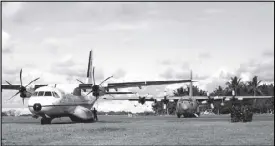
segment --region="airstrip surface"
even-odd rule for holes
[[[246,123],[231,123],[230,120],[229,115],[203,115],[198,118],[176,118],[176,116],[138,116],[134,117],[122,116],[103,116],[99,115],[99,121],[94,123],[72,123],[69,118],[62,118],[54,119],[51,125],[40,125],[40,119],[34,119],[30,117],[2,117],[2,144],[5,145],[274,145],[274,115],[267,114],[269,115],[254,115],[252,122]]]

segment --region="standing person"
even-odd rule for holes
[[[98,121],[97,115],[97,111],[95,107],[93,111],[95,121]]]

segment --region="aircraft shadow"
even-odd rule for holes
[[[128,123],[130,122],[120,121],[107,121],[101,120],[103,121],[96,121],[96,123]]]

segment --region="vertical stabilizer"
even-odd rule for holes
[[[87,73],[87,84],[92,84],[93,82],[92,76],[93,68],[93,54],[92,49],[89,54],[88,66]]]
[[[190,81],[191,79],[189,90],[189,96],[193,96],[193,90],[192,77],[192,71],[191,69],[190,76]]]

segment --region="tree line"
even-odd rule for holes
[[[243,82],[240,77],[239,79],[236,75],[235,77],[231,77],[229,81],[225,83],[226,87],[224,89],[222,86],[218,86],[214,91],[210,93],[210,96],[232,96],[232,90],[234,90],[236,96],[273,96],[273,98],[265,99],[257,99],[255,104],[254,102],[253,107],[253,111],[256,113],[265,113],[270,111],[274,111],[274,84],[259,84],[263,81],[258,80],[258,76],[254,76],[251,81],[245,82]],[[175,90],[174,91],[174,96],[188,96],[189,94],[190,87],[184,88],[185,87],[181,87]],[[157,114],[161,114],[165,113],[165,109],[163,107],[163,102],[157,102],[156,104],[152,105],[152,107],[153,111]],[[230,108],[228,104],[224,104],[226,105],[222,107],[221,108],[220,103],[214,103],[215,107],[214,111],[215,111],[219,110],[221,114],[222,113],[229,113],[228,112]],[[196,86],[193,86],[193,96],[207,96],[207,91],[203,90]],[[176,106],[176,100],[173,102],[169,102],[167,105],[168,110],[169,114],[175,114]]]

